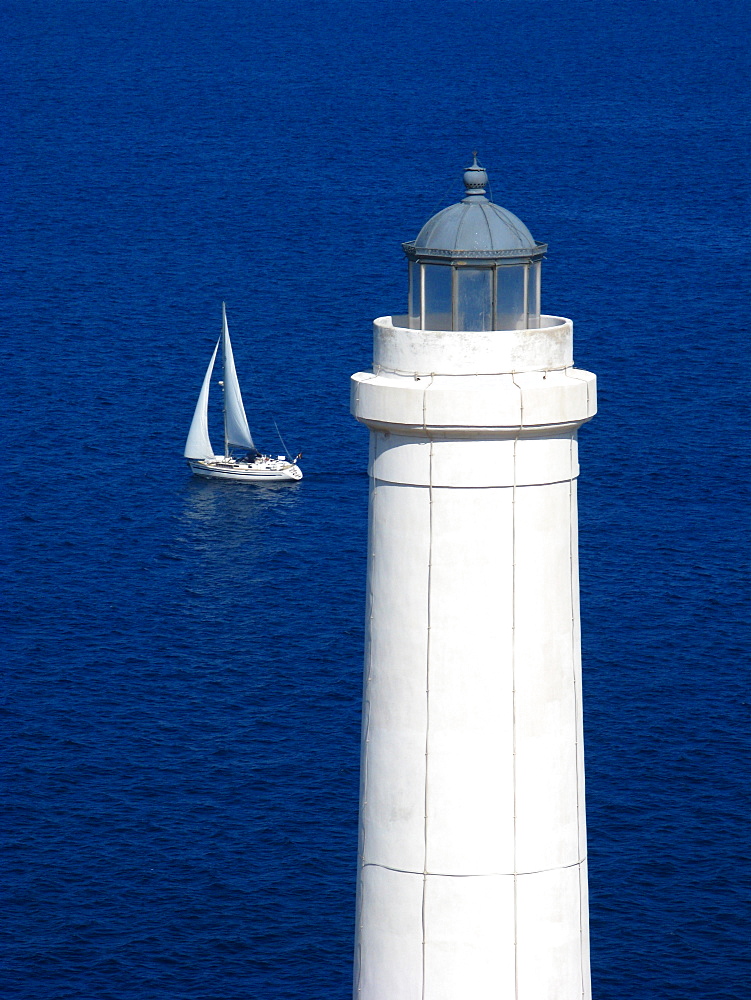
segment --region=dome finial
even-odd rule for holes
[[[466,193],[463,202],[472,201],[486,201],[485,194],[485,189],[488,182],[488,177],[486,171],[478,164],[477,157],[477,151],[473,151],[473,164],[465,170],[463,177]]]

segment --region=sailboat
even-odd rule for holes
[[[239,482],[299,481],[303,474],[297,463],[300,456],[291,461],[286,455],[273,456],[262,454],[255,446],[250,431],[239,385],[229,333],[224,302],[222,308],[222,332],[216,344],[204,378],[187,439],[184,454],[193,473],[200,476]],[[208,403],[212,376],[220,344],[224,371],[221,382],[224,398],[224,455],[216,455],[210,440],[208,428]],[[237,460],[233,454],[233,448],[244,449],[245,456]]]

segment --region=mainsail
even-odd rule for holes
[[[236,371],[226,316],[226,311],[223,303],[223,350],[224,372],[224,408],[225,438],[227,446],[236,446],[253,450],[255,448],[248,425]]]
[[[208,427],[208,403],[211,378],[221,338],[217,342],[207,369],[194,413],[185,447],[184,456],[190,459],[213,459],[213,449],[209,438]]]

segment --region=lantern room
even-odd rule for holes
[[[486,198],[488,174],[478,163],[476,153],[473,164],[464,171],[465,198],[432,217],[423,227],[414,241],[402,245],[409,261],[409,326],[414,329],[478,331],[539,328],[541,263],[548,245],[536,242],[522,220]]]

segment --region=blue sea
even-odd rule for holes
[[[6,621],[2,673],[3,840],[0,998],[20,1000],[345,1000],[351,988],[367,505],[367,434],[348,414],[348,375],[371,364],[371,319],[406,308],[406,263],[401,247],[436,210],[462,197],[461,174],[475,148],[490,173],[493,199],[519,216],[550,249],[543,271],[543,310],[574,319],[577,365],[599,374],[600,413],[580,434],[581,570],[593,981],[596,1000],[746,1000],[751,994],[748,605],[749,347],[749,39],[751,8],[742,0],[310,0],[8,0],[2,5],[5,256],[2,303]],[[251,426],[262,447],[278,449],[274,419],[291,451],[304,453],[301,484],[245,488],[191,478],[181,453],[203,374],[220,327],[225,300]]]

